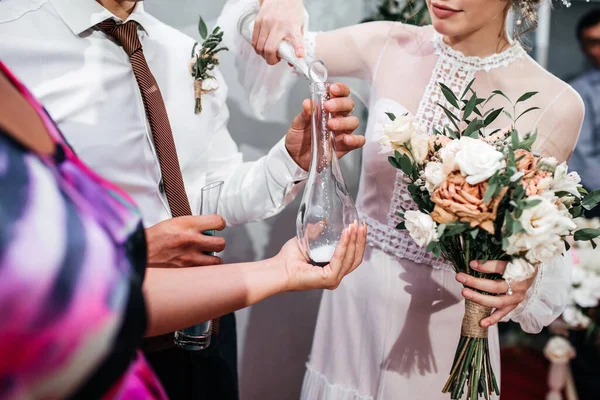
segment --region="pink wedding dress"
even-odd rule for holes
[[[350,76],[362,79],[370,84],[369,116],[357,204],[361,219],[368,224],[368,247],[363,264],[343,281],[336,291],[325,291],[322,298],[313,345],[302,390],[302,400],[327,400],[450,399],[441,390],[447,378],[459,338],[464,306],[461,289],[450,266],[418,247],[406,233],[395,229],[401,208],[414,208],[401,173],[389,165],[385,154],[380,154],[379,138],[383,125],[390,122],[385,112],[410,113],[431,131],[449,123],[438,103],[446,104],[437,82],[441,82],[461,93],[472,79],[476,79],[473,88],[480,97],[488,97],[493,90],[501,90],[514,102],[526,91],[539,91],[538,95],[517,107],[517,114],[531,107],[540,107],[518,119],[517,126],[522,133],[538,129],[538,151],[561,161],[569,157],[574,147],[583,118],[583,102],[572,88],[543,69],[516,42],[500,53],[483,58],[465,56],[449,47],[432,27],[416,27],[387,22],[375,22],[319,34],[307,32],[305,37],[308,50],[327,65],[331,76]],[[219,22],[229,37],[228,44],[237,54],[241,82],[249,92],[251,104],[259,116],[287,89],[294,78],[286,65],[268,67],[241,37],[234,37],[236,18],[248,7],[256,6],[256,0],[229,0]],[[529,332],[538,332],[557,317],[567,304],[571,270],[570,257],[566,256],[541,267],[526,299],[509,317]],[[500,378],[498,330],[495,325],[488,334],[495,375]],[[515,112],[502,96],[496,96],[490,103],[491,108],[504,106],[511,114]],[[507,127],[511,121],[504,115],[493,124],[492,129]]]

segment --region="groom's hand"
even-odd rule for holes
[[[203,215],[201,216],[188,216],[173,218],[163,221],[145,230],[148,250],[148,259],[147,264],[149,268],[179,268],[222,264],[222,259],[218,257],[205,254],[205,253],[220,252],[225,248],[225,239],[219,237],[206,235],[202,232],[215,230],[220,231],[225,228],[225,222],[223,218],[217,215]]]
[[[337,155],[339,159],[349,152],[362,147],[365,143],[365,137],[353,134],[354,130],[359,126],[359,120],[356,116],[350,115],[354,108],[355,103],[349,96],[351,91],[346,85],[339,83],[335,83],[330,86],[330,99],[325,104],[325,109],[333,115],[328,122],[328,127],[335,135]],[[311,152],[311,101],[306,99],[303,103],[303,111],[295,117],[286,135],[285,144],[289,153],[296,163],[302,168],[307,171],[309,168]]]

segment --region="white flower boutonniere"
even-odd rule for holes
[[[198,51],[199,44],[195,43],[193,47],[191,55],[190,70],[191,74],[194,79],[195,113],[199,114],[202,110],[201,96],[205,93],[217,90],[219,86],[215,77],[209,73],[219,64],[219,52],[229,50],[225,47],[217,47],[222,43],[223,33],[219,26],[215,27],[212,33],[208,35],[207,27],[203,19],[200,17],[198,28],[200,36],[204,40]]]

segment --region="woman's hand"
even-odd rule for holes
[[[356,116],[351,115],[355,105],[354,101],[350,96],[350,88],[343,83],[335,83],[330,86],[330,98],[325,104],[325,110],[332,114],[326,126],[335,134],[337,158],[341,158],[350,151],[358,149],[364,145],[366,140],[364,136],[352,134],[359,127],[359,120]],[[304,100],[302,112],[297,115],[292,122],[285,139],[285,146],[293,160],[303,169],[308,171],[311,157],[312,125],[312,104],[310,100]]]
[[[287,278],[286,291],[297,291],[324,288],[332,290],[337,288],[343,278],[361,264],[365,250],[366,240],[366,225],[360,226],[355,223],[345,229],[339,243],[329,264],[323,267],[310,265],[300,251],[297,239],[292,239],[286,243],[275,259],[284,264]]]
[[[482,278],[477,278],[464,273],[458,273],[455,279],[466,287],[462,291],[463,297],[476,303],[490,307],[495,308],[495,310],[491,315],[480,322],[482,327],[488,327],[497,323],[503,318],[517,307],[525,299],[527,290],[531,287],[535,279],[535,275],[530,279],[520,282],[511,281],[510,286],[513,293],[510,295],[506,294],[509,289],[507,282],[503,279],[494,280]],[[476,261],[472,261],[469,266],[478,272],[502,275],[506,269],[507,261],[490,261],[483,263]],[[498,295],[485,295],[469,288]]]
[[[300,58],[305,55],[305,51],[303,41],[303,30],[304,16],[302,0],[260,0],[261,5],[259,13],[256,19],[252,39],[252,44],[257,54],[261,55],[270,65],[277,64],[280,60],[277,54],[278,48],[280,44],[283,40],[288,40],[295,48],[296,56]]]

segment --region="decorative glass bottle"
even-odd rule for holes
[[[333,134],[326,126],[330,115],[325,109],[324,104],[329,98],[329,84],[325,82],[319,82],[314,80],[310,85],[313,109],[312,114],[312,147],[311,160],[308,180],[297,216],[297,236],[301,249],[306,257],[315,265],[322,266],[328,264],[341,237],[342,231],[353,222],[358,220],[358,214],[353,200],[346,187],[341,171],[335,148],[335,138]]]

